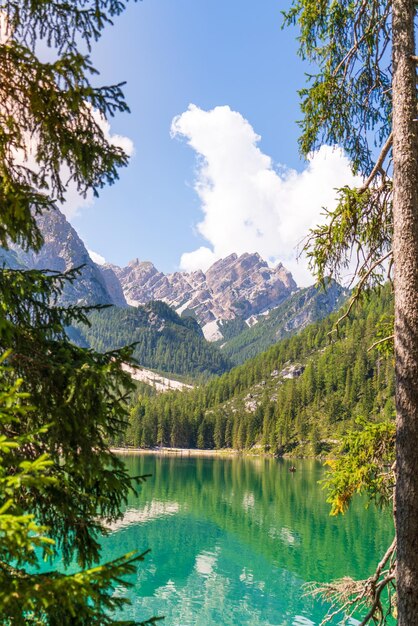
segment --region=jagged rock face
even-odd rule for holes
[[[344,288],[334,280],[328,280],[325,291],[322,288],[314,286],[307,288],[300,293],[300,296],[296,295],[291,314],[283,329],[285,333],[291,334],[304,328],[313,322],[323,318],[330,314],[341,306],[343,301],[349,296],[349,290]],[[281,338],[280,334],[277,338]]]
[[[167,276],[161,272],[159,272],[151,262],[142,262],[136,259],[129,263],[127,267],[123,268],[119,268],[115,266],[110,266],[115,272],[120,282],[128,304],[136,305],[148,303],[151,300],[161,300],[177,308],[179,308],[192,292],[197,280],[188,280],[189,276],[178,272]]]
[[[107,291],[110,296],[112,304],[121,307],[126,307],[127,303],[120,283],[115,273],[111,267],[107,266],[97,266],[102,276]]]
[[[237,317],[246,317],[276,306],[293,292],[297,287],[290,273],[280,264],[275,268],[271,268],[257,253],[240,255],[232,254],[212,265],[205,274],[201,271],[189,273],[175,273],[166,275],[158,271],[152,263],[134,260],[124,268],[111,267],[119,279],[128,303],[133,305],[144,304],[151,300],[162,300],[175,308],[180,313],[185,311],[193,313],[203,327],[219,319],[233,319]]]
[[[221,259],[209,268],[206,274],[206,281],[209,288],[216,297],[217,304],[224,313],[218,316],[223,319],[233,319],[238,316],[245,317],[260,313],[267,309],[277,306],[281,302],[295,290],[297,286],[290,273],[280,264],[275,268],[270,268],[257,252],[252,254],[246,253],[239,257],[234,253],[225,259]]]
[[[116,286],[117,281],[116,275],[104,274],[91,259],[85,246],[75,230],[58,209],[47,211],[36,220],[44,238],[44,244],[39,252],[24,252],[19,247],[12,245],[11,249],[15,254],[21,266],[33,269],[53,270],[63,272],[81,266],[80,275],[73,283],[66,283],[61,299],[61,304],[80,304],[84,305],[107,304],[126,304],[122,290]]]

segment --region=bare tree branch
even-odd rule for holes
[[[369,176],[365,182],[359,190],[360,193],[364,193],[369,187],[371,183],[376,176],[381,170],[384,162],[389,151],[392,145],[393,139],[393,133],[391,132],[386,142],[383,147],[381,152]]]
[[[345,313],[339,318],[335,324],[335,328],[327,334],[332,335],[337,330],[342,321],[348,317],[355,303],[359,298],[363,287],[368,278],[375,268],[382,264],[386,260],[392,255],[392,249],[388,253],[379,259],[375,263],[374,262],[361,279],[358,284],[356,290],[354,294],[351,298],[349,305]]]
[[[369,352],[374,348],[379,345],[387,341],[395,339],[394,338],[394,334],[392,334],[375,342],[368,348],[367,352]]]

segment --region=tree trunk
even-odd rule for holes
[[[394,225],[393,248],[395,272],[395,351],[397,420],[395,514],[397,547],[398,626],[411,626],[418,623],[418,170],[417,159],[418,155],[416,79],[414,32],[415,0],[393,0],[393,156],[394,178],[393,213]]]

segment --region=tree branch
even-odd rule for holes
[[[366,580],[357,581],[347,577],[333,582],[320,585],[309,584],[307,594],[315,597],[319,595],[331,602],[331,607],[320,625],[323,626],[331,621],[338,615],[345,614],[346,618],[351,615],[355,607],[370,607],[359,626],[365,626],[372,619],[382,626],[383,610],[380,599],[383,589],[395,579],[395,570],[396,564],[393,559],[396,549],[396,537],[375,569],[375,573]],[[380,612],[381,619],[377,622],[376,611]],[[389,567],[384,571],[385,566],[390,559]]]
[[[369,352],[374,348],[380,344],[381,344],[387,341],[395,339],[394,338],[394,334],[392,334],[375,342],[368,348],[367,352]]]
[[[338,327],[342,321],[348,317],[355,303],[360,296],[361,291],[366,281],[374,269],[381,264],[392,255],[392,249],[388,253],[376,261],[367,271],[364,275],[359,282],[357,286],[356,291],[352,297],[346,312],[339,318],[335,324],[335,328],[327,334],[331,335]]]
[[[377,586],[376,591],[375,598],[371,607],[369,611],[365,617],[359,625],[360,626],[365,626],[373,617],[377,608],[379,607],[380,613],[383,618],[383,613],[380,601],[380,597],[383,590],[387,585],[390,582],[395,579],[395,573],[391,572],[380,582],[381,583]]]
[[[387,550],[385,554],[377,566],[376,571],[374,575],[371,580],[375,582],[377,581],[383,569],[383,568],[396,549],[396,537],[395,537],[392,542],[392,543]]]
[[[377,174],[382,170],[382,166],[387,155],[392,145],[393,139],[393,132],[391,132],[386,142],[383,147],[381,152],[369,176],[363,185],[359,189],[359,193],[364,193],[369,187],[371,183]]]

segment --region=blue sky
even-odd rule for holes
[[[339,152],[320,157],[312,167],[299,158],[297,145],[299,108],[297,89],[303,86],[306,68],[297,56],[296,29],[281,30],[281,11],[288,3],[276,0],[144,0],[129,5],[127,9],[104,34],[93,50],[93,58],[103,84],[126,81],[125,94],[132,113],[111,120],[111,133],[128,137],[134,144],[135,152],[128,167],[120,172],[120,180],[88,206],[78,206],[71,201],[65,209],[88,248],[104,256],[107,261],[121,265],[136,257],[153,262],[160,270],[193,269],[229,252],[258,251],[272,262],[281,260],[295,272],[299,283],[312,282],[304,269],[295,269],[295,245],[305,231],[301,229],[316,222],[323,204],[321,193],[326,188],[324,198],[347,174],[347,163]],[[178,115],[175,137],[169,130]],[[197,107],[186,116],[190,103]],[[318,191],[316,205],[310,205]]]

